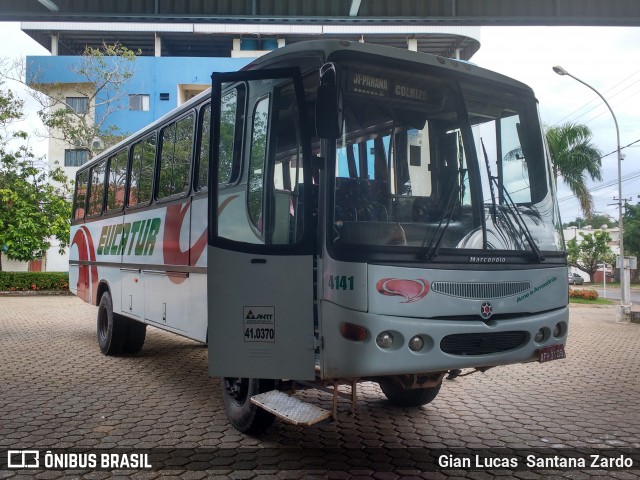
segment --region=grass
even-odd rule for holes
[[[588,300],[580,298],[570,298],[570,303],[575,304],[599,305],[610,305],[616,303],[614,301],[602,298],[598,298],[594,300]]]

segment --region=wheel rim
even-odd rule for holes
[[[228,395],[238,406],[242,406],[246,401],[248,396],[249,386],[249,378],[237,378],[225,377],[225,389]]]
[[[99,312],[99,329],[98,333],[101,341],[105,341],[107,337],[108,323],[108,317],[107,313],[105,309],[101,309]]]

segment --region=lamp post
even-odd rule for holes
[[[621,302],[619,308],[617,317],[618,321],[628,321],[630,308],[629,298],[630,296],[629,276],[626,270],[626,264],[624,256],[623,229],[623,218],[622,205],[623,199],[622,194],[621,163],[620,134],[617,119],[611,107],[605,98],[593,87],[568,72],[560,66],[554,66],[553,71],[557,74],[563,76],[565,75],[570,77],[594,91],[602,100],[610,111],[614,121],[616,130],[617,152],[618,180],[618,214],[620,261],[620,272]]]

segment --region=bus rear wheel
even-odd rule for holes
[[[252,378],[242,378],[222,377],[221,384],[223,402],[227,416],[231,424],[238,430],[243,433],[260,433],[269,427],[275,421],[275,416],[252,403],[250,398],[254,395],[268,391],[275,388],[275,382],[272,380],[267,380]]]
[[[127,326],[123,318],[118,315],[113,313],[113,306],[110,292],[103,292],[98,308],[97,323],[97,336],[100,349],[103,354],[113,356],[122,353],[127,334]]]
[[[380,379],[379,384],[384,394],[391,403],[397,406],[406,407],[415,407],[425,405],[429,403],[435,399],[439,392],[441,387],[441,383],[434,387],[430,387],[410,389],[404,387],[392,379]]]

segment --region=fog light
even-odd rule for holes
[[[393,343],[393,337],[391,333],[387,331],[383,332],[381,332],[376,338],[376,342],[379,347],[382,348],[386,349],[391,347]]]
[[[553,335],[556,339],[557,338],[561,336],[563,331],[563,326],[561,322],[560,322],[556,324],[554,329],[553,331]]]
[[[424,346],[424,341],[421,337],[416,335],[409,340],[408,345],[410,350],[416,352],[421,350]]]
[[[537,343],[541,343],[544,339],[545,337],[545,333],[543,328],[539,329],[534,337],[534,341]]]

